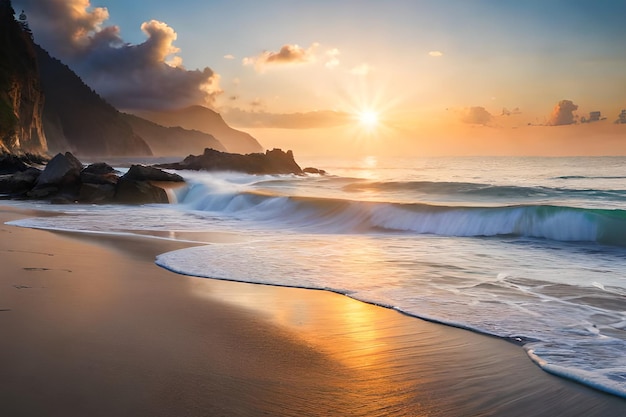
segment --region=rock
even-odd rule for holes
[[[148,166],[138,165],[132,165],[129,170],[122,178],[127,180],[142,181],[163,181],[180,182],[184,182],[184,180],[180,175],[176,174],[168,173],[157,168]]]
[[[154,185],[147,181],[138,181],[124,177],[123,175],[118,182],[115,193],[114,200],[119,203],[130,204],[170,203],[166,192],[163,188]]]
[[[116,185],[119,179],[114,168],[107,164],[101,162],[92,164],[82,170],[80,174],[80,179],[83,185],[87,184],[108,185]]]
[[[83,183],[80,189],[78,197],[79,202],[84,203],[108,203],[114,200],[116,192],[116,184],[94,183]]]
[[[114,168],[106,163],[101,162],[91,164],[83,169],[80,174],[86,173],[98,175],[102,175],[114,173],[117,171]]]
[[[0,175],[0,194],[17,195],[25,194],[33,188],[37,180],[41,173],[39,169],[31,167],[23,171],[20,171],[13,174]]]
[[[27,192],[26,194],[29,198],[36,199],[42,199],[50,197],[56,194],[60,191],[59,187],[50,185],[40,187],[36,187]]]
[[[303,172],[309,174],[313,174],[326,175],[326,171],[321,169],[319,169],[312,167],[307,167],[303,169]]]
[[[18,156],[9,154],[4,154],[0,156],[0,175],[9,174],[13,174],[17,172],[24,171],[30,167],[23,161]]]
[[[207,147],[202,155],[197,156],[191,155],[185,158],[182,162],[170,164],[161,164],[156,166],[161,168],[183,170],[226,171],[236,171],[251,174],[302,174],[302,170],[295,161],[291,151],[285,152],[279,149],[274,149],[265,153],[254,153],[245,155],[220,152]]]
[[[81,172],[80,177],[82,184],[109,184],[113,185],[117,184],[119,178],[116,174],[112,173],[99,175],[97,174]]]
[[[83,166],[81,162],[68,151],[64,154],[60,153],[50,160],[42,173],[39,177],[36,184],[36,188],[44,187],[50,185],[66,185],[78,182]]]

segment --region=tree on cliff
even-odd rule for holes
[[[43,95],[41,90],[34,46],[30,29],[26,30],[15,18],[15,13],[10,0],[0,0],[0,153],[44,153],[47,148],[41,118],[43,107]]]
[[[33,40],[33,35],[28,23],[28,20],[26,14],[24,10],[22,10],[19,16],[19,23],[22,28],[23,31],[28,35],[31,40]]]

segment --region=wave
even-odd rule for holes
[[[626,210],[614,209],[595,209],[550,205],[520,205],[489,207],[465,207],[423,204],[360,201],[335,198],[280,196],[250,192],[241,192],[213,194],[200,185],[192,187],[181,202],[184,208],[196,211],[217,213],[241,219],[269,223],[273,226],[300,228],[327,233],[394,232],[466,237],[509,236],[527,237],[569,242],[589,242],[626,247]]]
[[[620,201],[626,201],[626,190],[571,189],[567,188],[512,186],[491,185],[482,183],[460,182],[442,182],[420,181],[392,182],[359,182],[348,184],[342,188],[347,192],[363,192],[367,191],[380,192],[392,191],[415,192],[423,194],[473,196],[491,198],[555,198],[568,199],[572,198],[599,199],[608,199]],[[585,177],[566,177],[570,178],[587,178]]]
[[[574,175],[570,175],[568,176],[558,176],[553,178],[556,179],[562,179],[566,180],[575,179],[626,179],[626,176],[588,176]]]

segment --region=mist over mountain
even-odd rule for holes
[[[45,131],[51,153],[69,151],[82,156],[126,156],[130,155],[149,156],[153,154],[150,148],[143,138],[136,134],[131,127],[123,118],[121,113],[99,96],[90,88],[68,67],[48,54],[43,48],[36,46],[37,58],[39,62],[42,87],[46,97],[43,114]]]
[[[251,153],[263,152],[263,148],[257,140],[249,134],[232,128],[228,126],[219,113],[200,105],[195,105],[177,110],[151,111],[133,111],[134,114],[143,118],[164,126],[173,127],[180,127],[195,130],[209,134],[218,139],[226,148],[228,152],[244,154]]]
[[[221,142],[211,135],[200,131],[184,129],[180,127],[165,127],[134,115],[130,114],[122,114],[122,118],[130,125],[134,132],[143,137],[152,150],[155,155],[162,156],[177,156],[181,157],[190,154],[202,153],[205,148],[209,148],[220,151],[226,151],[225,146]]]

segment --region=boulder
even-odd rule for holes
[[[184,182],[184,179],[179,175],[165,172],[155,167],[139,165],[132,165],[129,170],[122,178],[127,180],[142,181],[154,181],[177,182]]]
[[[48,186],[63,186],[77,183],[80,177],[80,173],[83,169],[83,165],[74,155],[67,151],[64,155],[60,153],[50,160],[37,180],[36,187],[40,188]]]
[[[33,188],[37,180],[41,173],[39,169],[31,167],[23,171],[19,171],[13,174],[0,175],[0,194],[16,195],[20,195],[24,194]]]
[[[18,172],[24,171],[30,167],[21,159],[18,156],[10,154],[4,154],[0,156],[0,175],[11,174]]]
[[[303,172],[309,174],[313,174],[326,175],[326,171],[321,169],[319,169],[312,167],[307,167],[303,169]]]
[[[86,174],[103,175],[107,174],[116,173],[116,171],[113,167],[106,163],[102,162],[97,162],[99,163],[94,163],[84,168],[81,172],[81,174],[85,173]]]
[[[99,162],[90,165],[82,170],[80,174],[80,180],[83,185],[87,184],[106,185],[116,185],[119,179],[114,168],[105,163]]]
[[[162,203],[169,203],[166,191],[162,188],[152,184],[147,181],[138,181],[124,177],[123,175],[117,183],[114,199],[115,202],[125,204],[139,204]]]
[[[83,183],[81,186],[78,197],[78,201],[82,203],[109,203],[114,200],[116,192],[116,184],[96,183]]]

